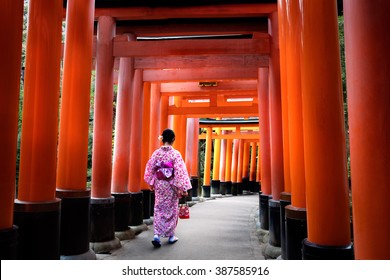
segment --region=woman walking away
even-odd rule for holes
[[[148,162],[145,169],[144,179],[155,193],[154,218],[154,237],[152,243],[156,248],[162,247],[160,237],[168,237],[168,244],[174,244],[178,239],[175,235],[175,230],[178,220],[178,210],[179,198],[188,195],[187,190],[191,189],[190,179],[184,162],[180,152],[171,147],[176,137],[172,129],[165,129],[159,138],[164,143],[159,149],[155,150]]]

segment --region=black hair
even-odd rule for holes
[[[162,139],[163,137],[162,141],[163,143],[168,142],[166,143],[172,144],[175,139],[175,134],[173,130],[169,129],[165,129],[162,134]]]

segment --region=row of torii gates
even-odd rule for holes
[[[390,259],[390,227],[388,198],[390,194],[390,138],[389,57],[390,37],[388,33],[390,1],[344,0],[344,6],[352,191],[352,226],[346,164],[346,150],[336,1],[321,0],[279,1],[272,3],[233,4],[216,6],[96,8],[93,0],[67,0],[61,103],[59,112],[61,55],[61,26],[64,15],[63,1],[30,0],[24,87],[21,151],[18,191],[15,198],[15,172],[23,13],[23,0],[2,0],[0,4],[0,36],[7,39],[1,44],[0,85],[1,127],[0,198],[0,251],[2,259],[93,258],[89,243],[116,246],[115,233],[143,223],[151,194],[142,182],[143,167],[149,155],[158,145],[157,136],[163,128],[171,126],[177,133],[176,147],[184,156],[196,191],[198,176],[197,142],[201,137],[207,142],[203,196],[226,192],[226,183],[232,181],[232,194],[240,193],[239,181],[249,172],[250,181],[261,182],[260,205],[261,227],[270,231],[270,244],[282,247],[284,259]],[[160,32],[123,25],[124,21],[178,18],[239,18],[263,17],[254,28],[252,23],[210,24],[200,27],[203,34],[228,34],[245,31],[252,38],[201,39],[154,41],[141,41],[139,34],[143,32],[152,36],[199,31],[196,25],[167,27]],[[94,112],[92,188],[86,188],[90,97],[91,67],[94,56],[96,73]],[[115,69],[119,69],[114,148],[112,143],[113,89]],[[245,117],[249,123],[259,118],[259,127],[223,123],[225,118]],[[213,138],[215,159],[211,183],[211,145]],[[93,41],[94,21],[97,22],[97,39]],[[206,136],[197,135],[202,126],[207,132]],[[199,121],[199,117],[216,119],[210,122]]]

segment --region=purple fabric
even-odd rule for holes
[[[178,219],[178,215],[179,191],[186,191],[191,189],[191,185],[188,173],[184,162],[180,153],[171,146],[162,146],[153,153],[146,166],[144,177],[145,182],[154,187],[155,195],[154,218],[154,234],[163,237],[169,237],[174,235],[174,234]],[[167,180],[165,179],[161,180],[157,178],[157,170],[156,166],[162,163],[171,163],[173,170],[173,175],[171,179]]]
[[[173,164],[170,160],[169,162],[157,162],[156,167],[156,175],[157,179],[161,180],[166,179],[170,179],[173,175],[174,170],[173,169]]]

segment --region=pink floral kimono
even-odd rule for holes
[[[169,237],[174,236],[174,232],[177,224],[178,214],[179,192],[191,189],[190,179],[184,162],[180,153],[171,146],[162,146],[153,153],[146,166],[145,170],[144,179],[148,184],[154,188],[155,194],[154,217],[154,234],[163,237]],[[163,164],[171,162],[173,166],[173,173],[171,177],[167,179],[157,179],[157,171]]]

